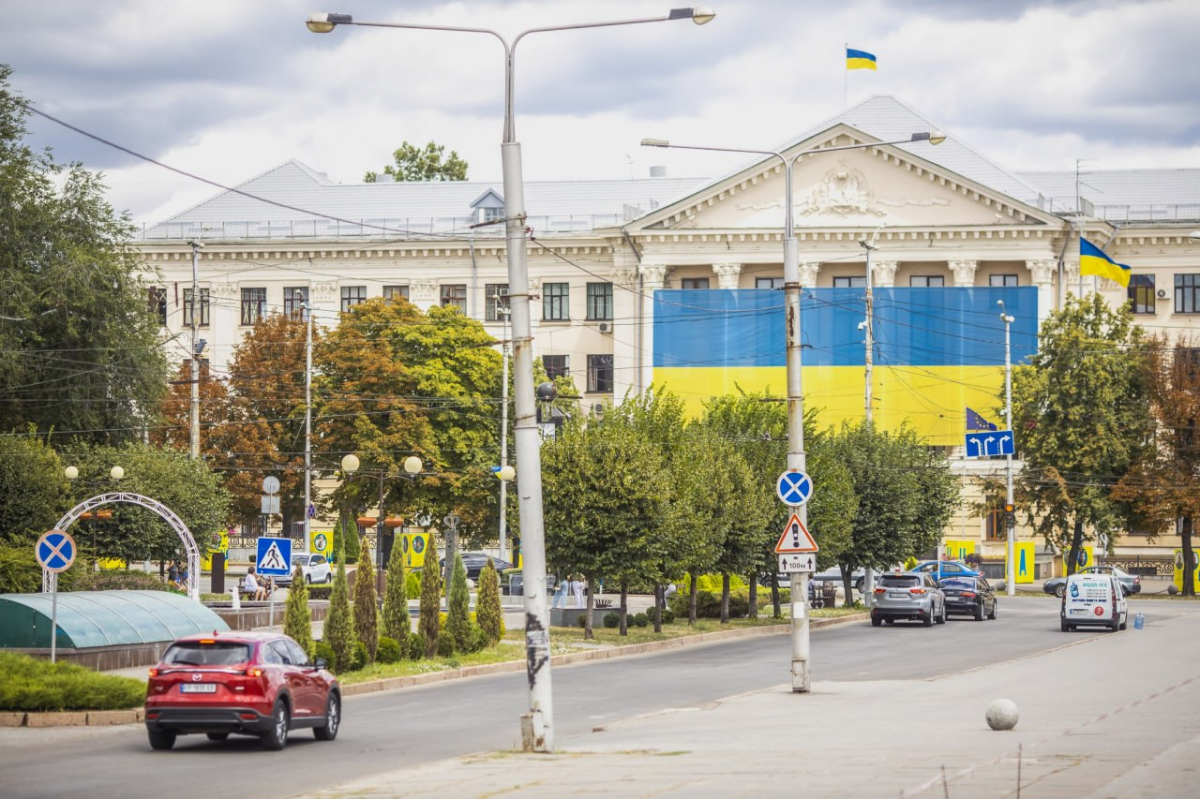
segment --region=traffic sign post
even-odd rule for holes
[[[285,576],[291,574],[292,538],[258,537],[256,541],[256,570],[261,575],[271,577]],[[269,608],[269,626],[274,626],[274,607],[275,601],[274,590],[268,596]]]
[[[50,638],[50,663],[56,663],[57,619],[57,579],[59,573],[69,568],[74,562],[78,550],[73,539],[66,531],[53,529],[41,535],[35,545],[35,556],[39,563],[50,575],[52,606]]]
[[[782,573],[812,573],[816,571],[816,553],[778,553],[777,557],[778,561],[778,571]]]
[[[811,478],[805,472],[798,470],[789,470],[782,473],[777,481],[777,496],[784,504],[795,507],[805,504],[812,495],[813,485]]]
[[[966,433],[965,438],[966,456],[970,458],[1011,455],[1015,454],[1014,440],[1011,430]]]

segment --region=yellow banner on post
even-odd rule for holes
[[[227,558],[229,548],[230,534],[229,530],[223,530],[213,534],[213,539],[201,556],[201,571],[212,571],[212,559],[213,555],[219,553]]]
[[[429,544],[430,533],[406,533],[402,535],[401,544],[406,568],[410,569],[423,568]]]
[[[971,540],[946,540],[944,544],[944,550],[948,559],[956,561],[965,561],[967,555],[976,553],[977,543]]]
[[[1079,551],[1077,565],[1075,571],[1077,572],[1089,567],[1096,566],[1095,554],[1093,545],[1082,545]],[[1069,559],[1070,550],[1068,549],[1065,553]]]
[[[1026,584],[1035,582],[1035,542],[1014,542],[1014,551],[1015,564],[1014,571],[1014,584]]]
[[[1181,591],[1183,590],[1184,558],[1182,549],[1176,549],[1174,552],[1174,571],[1173,578],[1175,587]],[[1193,586],[1195,591],[1200,595],[1200,552],[1193,550],[1193,561],[1191,571],[1193,579]]]
[[[333,530],[323,530],[319,531],[310,529],[310,536],[309,547],[311,553],[323,555],[327,560],[331,560],[333,553]]]

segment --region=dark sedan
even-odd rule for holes
[[[1106,566],[1092,566],[1081,569],[1079,573],[1104,573],[1113,574],[1124,588],[1126,595],[1139,594],[1141,590],[1140,576],[1132,575],[1117,567],[1104,565]],[[1044,592],[1061,598],[1065,592],[1066,577],[1057,577],[1046,581],[1043,587]]]
[[[954,577],[943,579],[939,584],[945,596],[946,613],[972,615],[978,621],[982,621],[985,617],[992,620],[996,619],[997,607],[997,599],[991,587],[983,577]]]
[[[488,560],[492,560],[495,569],[499,572],[513,568],[513,565],[509,562],[483,552],[462,552],[460,554],[469,580],[478,581],[481,572]],[[445,560],[441,559],[439,566],[444,572]]]

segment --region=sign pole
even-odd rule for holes
[[[1013,481],[1013,454],[1010,450],[1006,456],[1006,491],[1005,522],[1007,537],[1006,580],[1006,595],[1015,596],[1015,564],[1014,560],[1015,540],[1014,498]],[[1001,318],[1005,325],[1005,379],[1006,423],[1010,436],[1013,430],[1012,419],[1011,374],[1011,327],[1014,317],[1004,312],[1004,302],[1000,300]]]
[[[50,633],[51,644],[50,645],[50,661],[53,665],[56,661],[57,617],[57,591],[58,573],[56,572],[50,574],[52,605],[52,625]]]

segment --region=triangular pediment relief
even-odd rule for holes
[[[883,224],[891,228],[1004,227],[1061,224],[1055,217],[995,190],[983,187],[941,166],[890,144],[859,149],[801,156],[793,168],[793,215],[798,228],[876,227]],[[771,157],[714,182],[695,193],[639,219],[628,230],[776,230],[784,226],[786,170],[777,158]],[[839,125],[782,153],[790,158],[805,150],[877,141],[871,137],[845,125]]]

